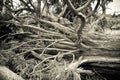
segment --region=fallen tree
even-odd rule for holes
[[[101,74],[110,75],[119,75],[118,71],[120,66],[120,41],[119,34],[115,35],[111,34],[109,35],[104,32],[95,31],[95,29],[93,32],[92,28],[104,29],[102,25],[106,25],[107,24],[103,22],[106,17],[105,14],[102,14],[102,17],[95,15],[95,13],[98,7],[102,2],[100,4],[99,0],[98,1],[94,10],[90,12],[91,8],[91,2],[93,2],[93,0],[76,1],[76,3],[72,0],[67,0],[62,2],[63,4],[62,6],[59,1],[55,0],[50,0],[49,2],[46,0],[45,1],[41,0],[37,0],[37,3],[35,3],[31,0],[26,1],[22,0],[20,0],[20,4],[22,8],[18,7],[18,9],[14,9],[14,7],[8,7],[11,6],[6,3],[8,2],[3,2],[5,9],[6,11],[6,9],[12,13],[10,16],[12,15],[12,19],[10,18],[7,20],[3,19],[3,21],[1,18],[0,23],[1,23],[0,28],[3,28],[3,26],[10,27],[5,29],[6,30],[10,30],[9,34],[7,33],[3,33],[5,34],[0,37],[2,47],[1,48],[1,62],[6,61],[5,65],[9,66],[10,69],[24,78],[24,79],[29,80],[37,80],[35,79],[41,80],[45,79],[56,80],[56,79],[61,80],[80,80],[82,79],[81,75],[85,74],[86,80],[90,76],[99,76],[98,74],[105,76]],[[49,8],[53,6],[57,8],[58,4],[62,9],[56,13],[52,13],[54,12]],[[93,20],[89,21],[94,16],[98,17],[97,20]],[[3,75],[4,72],[1,72],[2,77],[5,78],[4,76],[10,77],[7,74]],[[42,2],[44,3],[43,8],[40,7],[41,3]],[[24,10],[28,13],[22,13],[23,9]],[[13,3],[9,1],[9,4],[13,5]],[[87,11],[89,12],[86,16],[85,12]],[[97,78],[101,80],[101,76]],[[90,30],[86,30],[90,28],[92,29]],[[2,71],[3,66],[0,69]],[[97,24],[102,24],[100,25],[100,26]],[[106,80],[104,79],[102,78],[102,80]],[[78,3],[79,5],[75,4]],[[5,70],[8,72],[10,71]],[[5,59],[8,58],[8,60]],[[2,62],[1,65],[3,65]],[[113,71],[113,73],[110,72]],[[74,19],[71,18],[73,17]],[[13,74],[15,73],[10,73]]]

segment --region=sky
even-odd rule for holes
[[[116,14],[120,14],[120,0],[113,0],[113,2],[108,5],[107,14],[113,14],[115,11]]]

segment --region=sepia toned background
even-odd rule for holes
[[[108,13],[113,14],[115,11],[116,14],[120,14],[120,0],[113,0],[113,3],[110,3],[108,6],[108,7],[107,13],[110,14]]]

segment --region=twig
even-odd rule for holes
[[[33,69],[33,72],[31,73],[34,73],[36,68],[44,62],[49,59],[57,57],[55,56],[57,55],[46,58],[35,66]]]
[[[47,54],[43,54],[42,56],[38,56],[40,55],[34,51],[31,51],[31,54],[35,57],[41,60],[43,60],[48,57],[52,57],[51,56]]]
[[[77,71],[77,73],[82,74],[86,74],[93,75],[95,73],[90,70],[84,70],[80,68],[78,68]]]
[[[93,0],[88,0],[88,2],[81,7],[80,7],[75,10],[80,11],[86,8],[86,6],[87,8],[89,4],[90,5],[92,1],[95,1]],[[69,1],[70,1],[71,0],[69,0]]]
[[[67,7],[69,6],[65,5],[62,11],[58,16],[58,18],[62,17],[67,9]]]
[[[47,49],[49,47],[60,41],[64,41],[62,40],[58,40],[52,43],[46,47],[45,48],[40,55],[41,57]]]

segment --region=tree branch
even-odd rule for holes
[[[65,5],[62,11],[58,16],[58,18],[62,17],[64,14],[68,7],[69,6]]]
[[[32,0],[29,0],[29,3],[33,8],[35,11],[35,7],[32,3]]]
[[[86,6],[87,8],[89,4],[90,6],[90,3],[94,0],[89,0],[86,4],[81,7],[80,7],[75,10],[80,11],[86,8]]]
[[[83,56],[82,60],[81,60],[81,64],[79,65],[88,64],[88,63],[114,63],[114,64],[116,63],[116,64],[120,64],[120,58],[118,57],[118,58],[115,57],[115,58],[114,57],[103,57],[103,56]],[[81,58],[80,59],[81,59]]]

